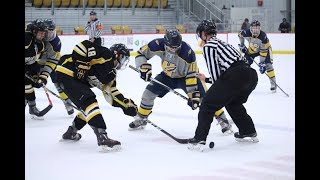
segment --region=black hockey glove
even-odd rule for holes
[[[238,44],[240,51],[245,54],[247,52],[247,48],[244,44],[242,45]]]
[[[36,82],[34,82],[33,86],[36,88],[41,88],[42,86],[47,84],[47,80],[43,78],[40,77]]]
[[[192,109],[193,110],[197,109],[199,107],[200,101],[200,92],[198,91],[194,91],[196,92],[190,93],[188,94],[189,98],[188,100],[188,104]]]
[[[262,63],[259,63],[259,70],[261,74],[264,74],[266,70],[266,64],[264,62],[260,62]]]
[[[140,76],[143,80],[148,82],[152,80],[150,79],[152,75],[152,65],[148,63],[143,63],[140,67]]]
[[[137,106],[134,102],[134,101],[130,99],[126,99],[126,98],[122,101],[128,106],[127,108],[123,107],[121,107],[125,115],[131,116],[135,116],[137,113]]]

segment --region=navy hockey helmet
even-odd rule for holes
[[[129,61],[130,54],[129,50],[125,45],[121,43],[116,43],[118,44],[114,44],[109,48],[112,53],[114,53],[114,56],[118,63],[115,68],[118,70],[122,70],[125,69]]]
[[[52,41],[56,36],[56,29],[55,31],[56,26],[53,20],[51,19],[44,19],[44,22],[47,27],[48,30],[46,34],[45,40],[48,41]]]
[[[56,26],[53,20],[51,19],[44,19],[44,23],[45,23],[49,31],[50,30],[52,31],[55,30]]]
[[[207,35],[214,34],[212,35],[216,35],[217,33],[216,27],[215,23],[211,20],[203,20],[198,26],[196,30],[197,37],[200,37],[201,40],[201,33],[203,32]]]
[[[170,29],[172,30],[166,30],[166,32],[164,36],[164,42],[166,51],[173,53],[174,53],[180,50],[182,42],[182,37],[179,31],[175,29]]]
[[[257,20],[253,20],[251,23],[250,28],[250,33],[251,31],[252,35],[257,36],[260,34],[260,29],[261,31],[260,26],[260,22]]]

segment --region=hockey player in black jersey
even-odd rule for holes
[[[154,78],[173,89],[181,89],[188,95],[189,99],[188,104],[193,110],[197,109],[200,102],[205,93],[205,88],[206,88],[196,76],[198,69],[195,54],[194,52],[188,44],[182,40],[182,37],[178,30],[174,29],[170,30],[167,30],[164,38],[155,39],[142,47],[140,49],[135,59],[136,66],[140,71],[140,77],[146,81],[150,81],[150,77],[152,76],[152,65],[147,61],[156,55],[160,57],[163,71]],[[129,124],[129,130],[143,129],[146,125],[146,120],[151,113],[154,104],[154,100],[158,97],[161,98],[165,96],[169,91],[157,83],[151,82],[146,88],[142,95],[140,107],[139,107],[137,116],[134,116],[135,120]],[[215,116],[221,127],[223,133],[227,132],[232,133],[231,126],[223,110],[221,109],[216,111]]]
[[[240,42],[239,49],[243,52],[246,59],[250,66],[253,62],[254,58],[260,56],[259,69],[260,73],[263,74],[267,71],[267,74],[270,78],[271,88],[269,89],[273,92],[276,92],[276,79],[273,65],[273,61],[272,50],[271,45],[266,33],[260,29],[260,22],[256,20],[253,20],[249,29],[244,30],[240,31],[238,35]],[[247,48],[244,43],[245,40],[247,40],[249,44]]]
[[[25,31],[25,74],[29,75],[35,79],[35,82],[34,82],[26,77],[25,80],[25,107],[28,103],[29,108],[29,112],[32,119],[43,119],[43,116],[40,115],[40,112],[36,106],[36,98],[34,88],[41,88],[43,83],[47,83],[45,78],[39,76],[40,72],[40,66],[37,62],[41,54],[45,49],[45,45],[44,41],[46,30],[46,25],[42,20],[38,20],[29,25],[29,30]]]
[[[97,87],[102,90],[107,100],[112,106],[121,108],[126,115],[135,116],[137,112],[137,107],[132,100],[124,97],[116,88],[116,76],[117,70],[125,68],[129,60],[129,51],[125,45],[121,44],[115,44],[108,49],[108,48],[95,44],[88,40],[84,40],[74,47],[72,54],[62,56],[56,69],[57,81],[59,85],[74,104],[82,110],[76,116],[71,126],[69,126],[67,131],[63,134],[62,138],[66,140],[71,140],[78,141],[82,136],[77,132],[84,127],[87,123],[90,125],[97,137],[98,146],[102,147],[102,150],[111,150],[118,149],[122,146],[120,142],[109,138],[106,131],[106,125],[103,117],[101,113],[94,92],[90,89],[93,87]]]

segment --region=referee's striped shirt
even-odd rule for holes
[[[203,49],[203,53],[209,73],[211,77],[211,78],[208,79],[208,83],[212,83],[213,84],[222,74],[224,72],[231,66],[231,64],[237,61],[244,60],[243,58],[237,50],[231,45],[224,42],[217,38],[213,37],[204,45]]]
[[[86,30],[88,35],[89,33],[89,39],[94,38],[99,38],[102,33],[103,26],[102,25],[100,21],[101,20],[96,19],[95,20],[90,22],[91,23],[87,23],[85,27],[85,32]]]

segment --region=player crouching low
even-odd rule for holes
[[[113,106],[122,108],[125,114],[131,116],[135,116],[137,112],[137,107],[132,100],[124,97],[116,88],[116,71],[126,67],[129,59],[129,51],[124,44],[114,44],[110,49],[93,43],[87,40],[85,40],[75,46],[72,54],[62,56],[56,69],[57,75],[57,81],[59,85],[75,105],[82,110],[76,116],[71,126],[69,126],[67,131],[63,134],[62,138],[65,140],[70,140],[77,141],[81,139],[81,134],[77,133],[87,124],[89,124],[97,137],[98,146],[102,148],[102,151],[106,151],[121,150],[121,143],[108,137],[106,130],[106,125],[94,93],[91,89],[93,87],[97,87],[113,98],[109,101]]]

